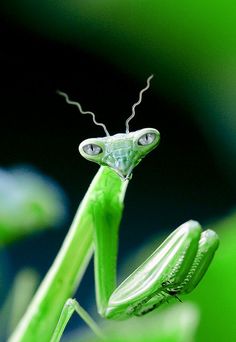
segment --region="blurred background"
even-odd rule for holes
[[[128,189],[120,236],[119,269],[125,273],[125,264],[135,263],[137,253],[141,258],[154,248],[160,239],[186,220],[196,219],[205,227],[217,229],[221,239],[221,245],[209,272],[194,293],[182,300],[193,303],[179,309],[185,312],[195,311],[193,341],[236,341],[236,304],[233,294],[236,289],[235,269],[236,257],[236,187],[235,183],[236,161],[236,6],[234,2],[208,1],[191,2],[185,1],[98,1],[35,1],[21,0],[1,4],[0,23],[1,44],[0,53],[0,110],[1,114],[0,139],[0,296],[2,322],[7,321],[14,311],[8,301],[17,277],[24,272],[32,292],[51,264],[64,238],[77,207],[97,169],[96,165],[82,159],[78,152],[78,145],[84,139],[103,135],[102,129],[95,126],[89,116],[82,116],[75,107],[67,105],[62,97],[56,94],[57,89],[66,92],[72,100],[78,100],[85,110],[95,111],[98,121],[104,122],[111,134],[124,132],[126,118],[130,115],[132,106],[150,74],[154,74],[150,90],[144,94],[143,103],[136,109],[136,116],[130,123],[131,130],[147,127],[157,128],[161,134],[161,144],[135,170]],[[94,304],[93,268],[91,264],[77,295],[83,306],[90,309]],[[168,340],[163,327],[164,337],[154,337],[153,341],[191,341],[183,333]],[[84,326],[77,317],[72,320],[68,331]],[[1,324],[1,337],[4,342],[9,331]],[[11,330],[18,318],[12,318]]]

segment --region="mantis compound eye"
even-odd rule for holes
[[[86,144],[88,145],[84,145],[82,148],[84,152],[88,155],[91,155],[92,156],[100,154],[102,152],[102,148],[99,146],[95,144]]]
[[[138,145],[145,146],[150,144],[155,140],[156,136],[156,134],[154,133],[145,133],[145,134],[141,136],[138,140]]]

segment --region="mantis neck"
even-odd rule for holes
[[[94,225],[93,231],[94,235],[95,257],[94,261],[95,271],[96,296],[98,311],[101,316],[105,316],[105,313],[110,296],[116,287],[117,252],[118,250],[118,232],[123,210],[123,202],[126,189],[128,184],[128,180],[122,180],[117,174],[107,167],[102,167],[102,176],[98,185],[94,190],[94,196],[91,201],[90,213],[91,217],[91,221]]]

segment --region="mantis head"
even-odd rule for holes
[[[160,133],[156,129],[150,128],[146,128],[137,131],[99,138],[91,138],[82,142],[79,147],[80,154],[85,158],[101,165],[107,166],[114,170],[122,179],[129,179],[135,166],[137,166],[142,159],[159,144],[160,138]]]
[[[110,136],[108,131],[105,125],[96,121],[95,114],[90,111],[84,111],[79,102],[71,101],[66,93],[58,91],[58,94],[63,96],[68,104],[71,104],[76,106],[82,114],[90,114],[92,117],[95,124],[102,127],[107,137],[99,138],[94,138],[88,139],[82,142],[79,147],[79,151],[84,158],[104,166],[107,166],[114,170],[122,179],[129,179],[134,168],[141,160],[144,157],[159,144],[160,138],[160,134],[156,129],[148,128],[143,129],[133,132],[129,132],[129,122],[135,115],[135,107],[141,103],[143,94],[150,86],[150,81],[153,77],[153,75],[149,75],[146,86],[139,93],[139,99],[132,107],[132,112],[126,121],[126,133],[123,133]]]

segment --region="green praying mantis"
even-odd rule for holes
[[[94,321],[75,299],[71,299],[81,280],[94,251],[94,260],[96,295],[96,300],[99,314],[105,318],[118,320],[143,315],[157,308],[171,299],[190,292],[195,288],[207,270],[219,244],[219,239],[216,233],[211,230],[202,231],[201,227],[198,222],[191,220],[183,224],[169,235],[165,241],[127,278],[117,288],[116,281],[116,272],[119,224],[121,220],[126,189],[134,169],[146,155],[158,146],[160,139],[160,133],[155,128],[146,128],[133,132],[129,132],[129,122],[135,115],[135,107],[141,103],[143,94],[150,86],[151,75],[147,80],[147,86],[140,91],[138,101],[132,106],[132,113],[126,121],[126,132],[110,136],[105,125],[96,121],[94,113],[88,111],[84,111],[79,103],[69,100],[67,93],[57,92],[65,98],[67,103],[77,106],[81,114],[91,114],[95,124],[103,128],[106,136],[101,138],[91,138],[82,142],[79,147],[80,154],[88,160],[99,164],[100,168],[92,181],[86,194],[81,203],[62,246],[54,262],[34,297],[27,311],[9,341],[18,342],[59,341],[70,317],[75,310],[101,339],[105,338]]]

